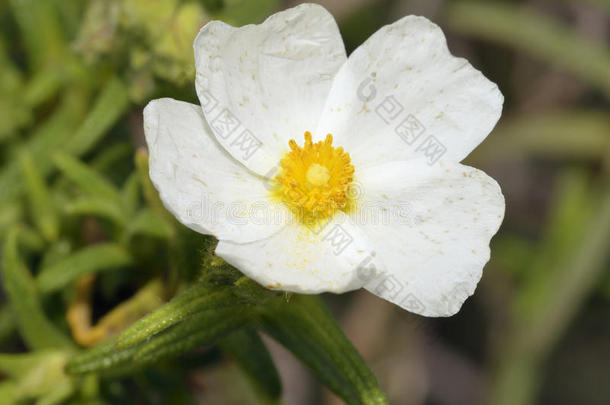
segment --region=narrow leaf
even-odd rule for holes
[[[351,405],[387,404],[387,400],[377,384],[376,378],[366,365],[360,355],[345,336],[338,325],[319,298],[315,296],[294,296],[289,303],[278,300],[261,309],[260,315],[263,329],[285,346],[313,370],[320,380]]]
[[[171,224],[168,224],[164,218],[151,209],[144,209],[139,212],[128,226],[128,233],[131,235],[139,234],[165,239],[170,239],[173,235],[174,229]]]
[[[9,307],[7,306],[2,306],[0,309],[0,344],[4,343],[14,332],[16,326],[14,316]]]
[[[36,405],[54,405],[65,404],[67,400],[74,392],[75,388],[73,383],[69,380],[65,380],[56,384],[51,391],[46,393],[36,400]]]
[[[16,225],[19,229],[19,243],[25,250],[30,251],[39,252],[45,248],[45,241],[37,231],[26,226],[22,223]]]
[[[65,239],[61,239],[47,247],[39,262],[39,268],[44,268],[56,263],[69,255],[72,251],[72,244],[69,240]]]
[[[133,146],[128,142],[117,142],[102,149],[91,161],[91,167],[95,170],[101,173],[108,171],[112,171],[120,162],[128,160],[133,154]]]
[[[39,350],[41,351],[30,352],[21,354],[5,353],[0,353],[0,371],[3,375],[18,379],[25,377],[30,371],[46,361],[45,360],[50,354],[55,352],[44,350]]]
[[[159,196],[158,192],[150,180],[149,173],[148,154],[144,149],[140,149],[136,152],[135,159],[135,163],[137,171],[140,177],[140,182],[142,186],[143,194],[144,198],[149,206],[159,214],[165,217],[169,223],[173,223],[173,217],[165,208]]]
[[[17,229],[15,228],[9,232],[4,245],[2,261],[2,280],[12,309],[14,313],[18,328],[22,336],[30,348],[37,349],[71,346],[71,342],[62,334],[53,325],[45,316],[35,284],[30,273],[20,259],[17,245],[18,239]]]
[[[260,0],[255,2],[244,0],[237,0],[232,2],[231,6],[226,8],[216,16],[216,18],[230,23],[236,25],[243,25],[262,22],[266,17],[274,12],[279,6],[279,0]]]
[[[58,290],[62,288],[80,276],[127,266],[132,263],[132,259],[128,252],[118,245],[111,243],[103,243],[84,248],[42,270],[36,280],[38,287],[42,293],[47,293]]]
[[[140,199],[140,188],[139,177],[137,173],[133,172],[127,179],[124,184],[121,191],[121,195],[124,207],[126,208],[126,212],[130,215],[135,213],[138,207]]]
[[[121,226],[125,225],[127,220],[120,206],[108,199],[96,197],[81,197],[65,206],[66,214],[73,215],[91,215],[107,219],[116,224]]]
[[[502,43],[528,52],[532,55],[562,67],[578,75],[583,79],[605,91],[606,95],[610,96],[610,74],[608,68],[610,64],[610,51],[604,43],[592,41],[576,31],[532,9],[507,3],[461,1],[453,3],[449,8],[449,20],[453,28],[463,33],[476,35],[482,38]]]
[[[60,106],[55,110],[48,120],[37,127],[30,136],[24,147],[30,152],[40,171],[43,176],[48,175],[53,168],[49,154],[61,147],[73,130],[86,104],[80,92],[74,91],[63,96]],[[0,203],[12,200],[23,192],[21,177],[21,172],[18,161],[16,159],[9,162],[7,166],[0,172]]]
[[[82,346],[90,347],[117,335],[128,326],[142,317],[161,306],[165,295],[164,284],[160,279],[153,279],[143,286],[131,297],[115,307],[101,318],[92,326],[91,312],[90,307],[86,307],[91,298],[91,294],[93,285],[92,278],[77,279],[77,295],[68,309],[67,318],[70,325],[74,340]]]
[[[57,93],[65,75],[65,71],[62,69],[49,69],[47,70],[43,70],[34,75],[25,87],[23,97],[25,102],[30,108],[34,108],[47,100]]]
[[[11,117],[7,119],[0,120],[0,142],[11,139],[17,134],[17,130],[28,124],[32,119],[32,113],[30,109],[25,106],[22,95],[23,90],[23,75],[20,69],[17,68],[5,44],[4,39],[0,37],[0,91],[2,95],[0,98],[0,110],[5,117]]]
[[[65,45],[58,18],[56,11],[51,2],[46,1],[28,0],[10,0],[12,12],[19,27],[24,42],[31,67],[35,70],[39,70],[59,62],[64,52]]]
[[[241,326],[246,322],[247,316],[243,308],[227,308],[207,310],[196,314],[187,321],[182,322],[144,342],[134,356],[134,362],[145,364],[153,363],[163,359],[185,353],[197,347],[214,343],[223,336]]]
[[[0,235],[6,235],[9,229],[13,227],[16,223],[21,221],[23,214],[22,203],[15,201],[0,201]]]
[[[117,374],[130,371],[137,366],[131,361],[139,346],[136,345],[121,349],[116,348],[115,341],[112,339],[76,356],[67,363],[66,368],[66,373],[76,375],[92,373]]]
[[[522,114],[516,117],[502,120],[500,124],[494,131],[494,136],[490,137],[473,151],[472,155],[467,158],[469,162],[493,161],[505,157],[513,157],[520,154],[548,157],[556,159],[603,159],[610,148],[610,118],[606,111],[574,110],[560,110],[546,113],[539,112],[528,114]]]
[[[536,259],[531,265],[529,273],[532,275],[518,293],[515,302],[515,314],[523,328],[523,338],[527,340],[529,345],[537,344],[536,352],[544,352],[546,348],[552,347],[550,340],[559,333],[555,332],[569,319],[579,301],[592,286],[602,266],[598,263],[603,259],[610,231],[610,192],[606,192],[603,200],[599,204],[583,173],[570,172],[561,177],[559,189],[546,237],[538,249]],[[555,312],[560,308],[564,309],[559,313]]]
[[[66,145],[66,151],[79,157],[90,150],[120,117],[127,109],[129,105],[129,99],[127,90],[125,86],[116,76],[103,86],[101,94],[97,98],[93,107],[82,124],[78,129],[72,138],[71,142]]]
[[[221,339],[219,343],[220,348],[238,363],[241,368],[243,369],[259,390],[263,392],[267,397],[277,400],[281,394],[281,384],[279,376],[269,352],[256,330],[252,328],[246,327],[238,330]]]
[[[198,346],[210,344],[243,324],[247,318],[244,313],[230,309],[226,309],[206,311],[193,317],[187,322],[183,322],[154,336],[149,339],[127,347],[117,346],[115,341],[111,340],[79,355],[72,359],[66,366],[66,371],[70,374],[83,374],[92,373],[108,375],[118,375],[130,372],[143,366],[166,358],[184,353]]]
[[[51,198],[49,191],[29,152],[23,150],[19,155],[19,161],[30,205],[31,215],[36,225],[44,237],[49,241],[53,241],[58,237],[59,231],[59,221],[54,203]]]
[[[13,405],[16,403],[16,399],[17,383],[11,380],[5,380],[0,383],[0,405]]]
[[[144,317],[125,330],[117,339],[117,347],[121,348],[136,344],[200,312],[214,309],[230,307],[240,304],[239,302],[227,289],[216,291],[205,283],[199,283],[188,289],[175,297],[168,303],[154,312]]]
[[[106,199],[121,205],[121,196],[118,189],[101,175],[90,167],[69,155],[65,153],[58,152],[53,157],[53,161],[66,177],[75,183],[86,193],[90,196]]]
[[[560,186],[545,239],[537,249],[537,255],[528,269],[529,276],[517,291],[511,325],[500,351],[502,355],[496,365],[496,376],[490,388],[491,403],[502,405],[528,404],[533,403],[537,393],[537,385],[529,382],[540,380],[544,362],[592,291],[597,288],[607,268],[608,244],[610,237],[610,189],[607,183],[602,196],[598,196],[587,180],[585,173],[569,172],[560,177]]]

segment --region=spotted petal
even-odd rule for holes
[[[250,172],[225,152],[212,135],[199,106],[166,98],[150,102],[144,111],[144,128],[150,156],[150,176],[166,208],[173,213],[180,222],[197,232],[214,235],[218,238],[239,242],[246,242],[267,237],[281,228],[284,223],[266,218],[271,213],[281,213],[284,209],[268,200],[269,192],[265,179]]]
[[[449,316],[457,312],[467,297],[473,293],[482,273],[482,269],[490,257],[489,242],[498,229],[504,215],[504,198],[497,183],[483,172],[460,164],[429,166],[420,162],[392,162],[364,170],[359,179],[365,192],[362,198],[361,211],[369,210],[370,214],[359,223],[371,242],[375,253],[385,262],[386,274],[371,278],[365,287],[372,292],[410,311],[427,316]]]
[[[271,172],[287,149],[288,139],[300,139],[307,130],[311,131],[318,120],[335,75],[346,59],[344,46],[334,18],[323,7],[313,4],[304,4],[273,15],[260,25],[252,25],[236,28],[219,21],[210,22],[201,31],[194,42],[196,69],[196,88],[203,110],[215,136],[231,155],[258,174],[265,175]]]
[[[344,213],[340,212],[325,224],[312,228],[303,225],[296,220],[277,233],[265,239],[245,244],[220,241],[216,249],[217,254],[252,278],[267,288],[302,293],[314,293],[329,292],[340,293],[362,287],[369,278],[384,270],[382,263],[377,260],[373,261],[370,255],[371,246],[366,236]]]
[[[325,107],[322,119],[315,135],[322,137],[327,133],[332,133],[337,143],[349,151],[357,168],[395,160],[423,159],[431,163],[439,161],[460,162],[488,135],[500,117],[503,97],[496,85],[488,80],[465,60],[450,55],[442,29],[423,17],[408,16],[379,30],[350,55],[349,59],[337,75]]]

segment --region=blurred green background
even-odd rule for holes
[[[62,371],[70,352],[57,347],[92,346],[162,304],[156,297],[168,297],[196,276],[204,247],[211,241],[179,226],[163,209],[148,179],[142,128],[142,108],[152,98],[171,97],[196,103],[192,42],[201,25],[218,18],[235,25],[258,22],[275,11],[299,3],[275,0],[0,0],[0,234],[4,293],[0,313],[0,403],[159,404],[266,404],[244,372],[217,347],[205,347],[176,360],[149,367],[146,371],[107,379],[69,377]],[[428,319],[410,314],[364,291],[324,298],[354,344],[374,372],[390,404],[487,405],[566,404],[610,405],[610,0],[447,1],[443,0],[321,0],[337,19],[349,53],[381,26],[409,14],[424,15],[444,28],[452,54],[466,58],[499,86],[506,98],[503,116],[490,137],[465,161],[499,180],[507,201],[506,219],[492,243],[492,256],[477,291],[454,318]],[[341,400],[322,386],[289,352],[269,339],[265,339],[282,378],[284,404],[341,404]]]

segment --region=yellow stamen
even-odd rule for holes
[[[278,186],[276,190],[279,197],[305,221],[313,221],[325,218],[340,210],[345,210],[349,204],[348,192],[352,184],[354,171],[349,154],[344,152],[342,147],[336,148],[332,146],[333,139],[331,134],[327,135],[324,141],[313,143],[311,133],[306,131],[304,135],[305,141],[303,147],[298,146],[294,139],[289,141],[290,150],[281,160],[281,172],[275,179]]]

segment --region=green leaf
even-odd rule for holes
[[[561,177],[558,194],[545,240],[539,245],[537,260],[532,263],[530,270],[531,276],[526,284],[519,289],[516,299],[515,314],[523,329],[523,338],[534,351],[540,354],[545,353],[551,348],[588,292],[603,273],[603,262],[607,255],[607,243],[610,238],[610,191],[608,187],[600,199],[595,194],[584,173],[571,172]]]
[[[25,106],[22,95],[24,83],[22,72],[16,67],[11,56],[6,48],[4,40],[0,36],[0,94],[3,94],[0,98],[0,109],[5,117],[11,117],[7,119],[0,120],[0,143],[14,137],[19,129],[31,122],[32,118],[32,113],[30,109]]]
[[[53,113],[49,119],[37,127],[23,147],[31,154],[42,176],[46,177],[53,168],[49,155],[54,151],[60,148],[66,142],[67,138],[72,132],[86,105],[81,92],[77,91],[71,91],[63,96],[60,105]],[[6,167],[0,172],[0,204],[10,201],[21,195],[23,191],[21,176],[21,171],[17,159],[9,161]]]
[[[16,395],[17,385],[15,381],[9,380],[4,381],[0,382],[0,405],[15,405],[16,401]]]
[[[22,336],[30,348],[37,349],[71,346],[71,342],[62,334],[53,325],[45,316],[35,284],[30,273],[20,259],[17,245],[18,239],[18,231],[15,227],[9,233],[4,244],[2,262],[2,278],[10,305],[14,313],[17,326]]]
[[[53,390],[52,390],[40,396],[36,401],[36,405],[52,405],[65,404],[67,399],[74,393],[75,388],[73,384],[70,380],[64,380],[54,385]]]
[[[460,1],[451,3],[448,9],[448,19],[452,27],[462,33],[478,36],[483,39],[499,42],[530,53],[534,57],[539,58],[579,75],[582,79],[599,88],[610,97],[610,76],[608,68],[610,64],[610,51],[603,42],[594,42],[571,28],[529,8],[508,3]]]
[[[126,225],[127,221],[125,216],[125,212],[121,210],[121,206],[112,201],[104,198],[90,197],[81,197],[76,200],[66,205],[65,210],[68,215],[90,215],[108,219],[109,220],[117,225],[122,226]]]
[[[140,211],[135,217],[132,222],[129,223],[128,230],[129,235],[134,235],[138,234],[143,235],[165,239],[170,239],[174,233],[174,229],[172,225],[167,223],[165,219],[154,211],[146,208]]]
[[[16,327],[15,320],[13,314],[8,306],[2,306],[0,309],[0,344],[4,343],[14,332]]]
[[[534,262],[530,264],[525,286],[521,288],[517,296],[515,310],[522,322],[529,323],[531,318],[538,319],[538,310],[556,294],[556,281],[562,276],[558,273],[563,269],[562,263],[571,255],[574,248],[585,235],[585,230],[592,213],[592,197],[587,185],[587,181],[584,173],[572,172],[560,177],[554,201],[554,205],[550,211],[550,218],[545,237],[537,248],[538,253]]]
[[[529,267],[533,259],[536,255],[536,246],[532,244],[531,240],[528,240],[518,235],[505,232],[492,241],[491,249],[494,253],[494,260],[493,258],[494,267],[500,268],[517,277],[529,277]]]
[[[121,347],[112,340],[75,357],[66,366],[67,372],[71,374],[85,374],[89,373],[117,375],[127,373],[148,364],[156,362],[169,357],[181,354],[200,346],[213,343],[218,339],[239,327],[246,321],[246,314],[231,308],[223,308],[202,312],[192,317],[186,322],[180,323],[144,341],[125,347]]]
[[[76,34],[78,29],[82,23],[83,15],[87,2],[83,2],[79,1],[75,2],[68,2],[61,0],[50,0],[58,10],[58,14],[66,33],[70,34],[69,37],[72,38]]]
[[[225,6],[222,12],[218,13],[215,18],[238,26],[255,23],[260,23],[271,14],[278,9],[280,2],[279,0],[259,0],[255,2],[246,0],[230,0]]]
[[[44,237],[49,241],[54,241],[59,236],[59,221],[54,203],[51,197],[43,178],[37,168],[32,156],[25,150],[20,152],[18,157],[22,172],[30,205],[31,215],[36,225]]]
[[[65,72],[61,69],[50,69],[41,71],[35,74],[25,87],[23,96],[24,100],[28,107],[34,108],[47,100],[57,93],[62,83]]]
[[[72,251],[72,245],[70,241],[66,239],[60,239],[52,244],[48,246],[41,258],[39,262],[39,268],[44,268],[56,263],[69,255]]]
[[[15,201],[0,201],[0,235],[6,235],[9,229],[13,227],[15,223],[21,220],[23,215],[22,208],[22,203]],[[4,240],[0,236],[0,241]]]
[[[66,93],[60,94],[61,98],[61,104],[54,112],[51,118],[30,135],[30,141],[26,143],[26,149],[31,152],[35,161],[40,167],[41,163],[45,163],[45,169],[52,169],[52,164],[50,158],[52,151],[61,150],[70,142],[70,138],[78,124],[86,112],[88,105],[88,93],[81,89],[75,88],[71,88]],[[43,171],[43,174],[47,175],[48,171]]]
[[[185,353],[197,347],[215,343],[218,339],[245,324],[248,318],[245,307],[225,308],[212,309],[197,313],[186,321],[180,323],[144,342],[135,354],[134,361],[143,364],[149,364],[170,357]]]
[[[19,27],[27,51],[26,54],[30,60],[30,67],[35,70],[42,70],[46,67],[59,63],[65,51],[65,45],[56,10],[51,3],[47,1],[27,0],[10,0],[12,12]]]
[[[173,223],[174,219],[172,215],[166,210],[159,196],[158,192],[152,183],[149,176],[149,166],[148,161],[149,157],[145,149],[140,149],[136,151],[134,160],[135,160],[136,169],[139,175],[144,197],[148,206],[164,217],[169,223]]]
[[[603,159],[610,148],[610,119],[607,113],[602,111],[572,110],[561,110],[551,112],[520,115],[514,118],[503,119],[490,137],[473,151],[472,155],[468,157],[468,161],[477,163],[485,160],[490,161],[522,154],[563,159]]]
[[[220,348],[239,364],[260,391],[269,398],[277,400],[281,394],[281,384],[279,376],[270,354],[261,338],[254,328],[244,327],[232,333],[220,340],[219,344]]]
[[[597,196],[591,184],[587,181],[585,173],[569,172],[560,177],[560,184],[546,237],[537,249],[538,254],[528,270],[530,275],[516,291],[511,327],[504,338],[496,368],[495,378],[491,388],[491,403],[502,405],[519,405],[532,403],[536,395],[537,383],[541,377],[540,371],[545,360],[591,292],[597,287],[607,267],[608,245],[610,238],[610,189],[606,183],[602,196]]]
[[[4,37],[0,37],[0,89],[7,92],[9,94],[16,94],[23,89],[24,75],[14,62],[13,58],[9,49],[7,49],[6,39]]]
[[[91,167],[95,170],[101,173],[112,170],[116,165],[122,161],[130,159],[133,154],[133,146],[128,142],[117,142],[102,149],[91,161]]]
[[[128,252],[118,245],[111,243],[105,243],[90,246],[78,251],[47,267],[42,269],[36,280],[38,287],[42,293],[47,293],[52,292],[62,288],[82,275],[115,269],[127,266],[132,263],[132,259]]]
[[[375,377],[351,343],[345,336],[339,326],[317,296],[308,296],[296,295],[288,302],[278,300],[260,310],[261,327],[291,351],[314,371],[320,380],[349,404],[354,405],[387,404],[385,396],[379,388]]]
[[[30,251],[39,252],[45,248],[45,242],[43,238],[39,234],[37,231],[30,228],[21,224],[18,224],[19,232],[19,244],[27,250]]]
[[[139,205],[140,199],[140,188],[139,177],[137,173],[133,171],[125,182],[122,188],[121,193],[123,205],[126,207],[126,211],[131,215],[135,213]]]
[[[3,375],[18,379],[22,378],[28,374],[34,368],[44,362],[51,352],[47,350],[41,350],[37,351],[20,354],[12,354],[0,353],[0,371]]]
[[[129,100],[127,90],[123,83],[116,76],[105,84],[92,109],[88,114],[85,120],[73,136],[71,141],[66,145],[65,152],[78,156],[82,155],[91,149],[121,116],[126,111],[129,106]]]
[[[66,366],[66,372],[69,374],[78,375],[91,373],[104,374],[121,374],[132,370],[138,366],[131,361],[138,348],[136,345],[120,349],[116,348],[115,341],[112,339],[76,356],[69,361]]]
[[[66,177],[78,185],[84,192],[90,196],[108,200],[119,205],[122,203],[121,195],[118,189],[101,175],[80,161],[65,153],[57,152],[53,157],[53,161]]]
[[[63,370],[69,356],[69,352],[59,351],[44,350],[23,354],[0,355],[0,369],[17,381],[17,388],[15,392],[16,403],[28,403],[36,398],[36,404],[58,404],[73,393],[74,387],[72,380]]]
[[[124,331],[117,339],[117,347],[121,348],[133,345],[139,343],[164,330],[187,319],[200,312],[210,310],[226,307],[233,307],[240,304],[239,300],[235,298],[227,288],[216,288],[205,282],[199,282],[175,297],[167,304],[155,311],[139,320]]]

